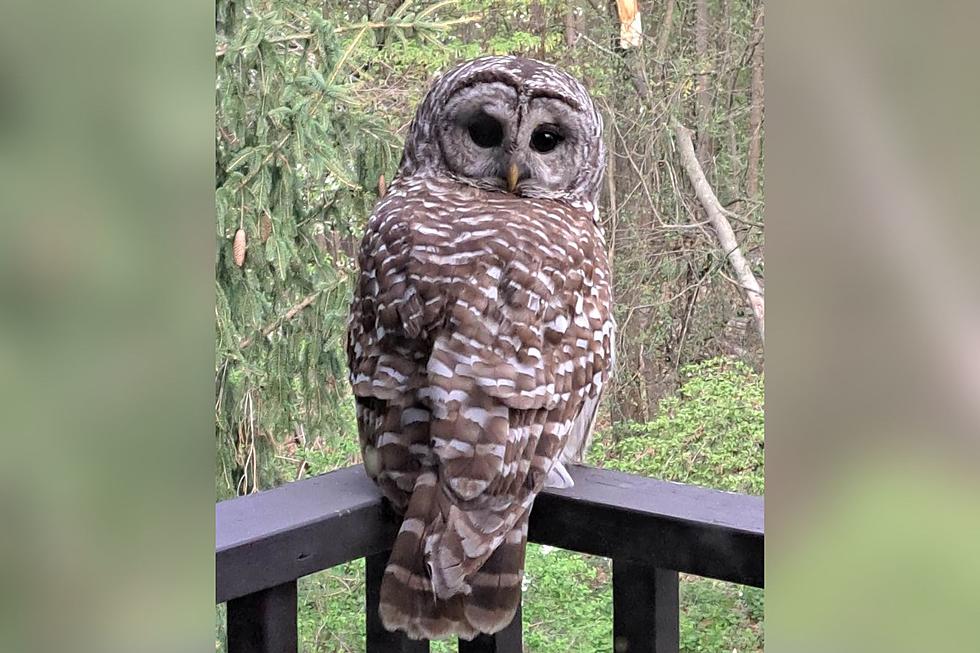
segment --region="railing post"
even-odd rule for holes
[[[297,583],[293,581],[228,601],[227,606],[227,640],[229,653],[296,653],[298,649],[297,622]]]
[[[519,605],[515,616],[511,623],[502,630],[492,635],[482,634],[470,641],[459,639],[458,644],[458,653],[522,653],[523,649],[522,642],[522,616],[521,609]]]
[[[677,653],[679,649],[679,623],[678,572],[613,559],[613,571],[614,653]]]
[[[385,568],[391,551],[385,551],[365,557],[366,567],[365,602],[366,622],[366,653],[429,653],[429,642],[425,640],[411,640],[401,632],[394,633],[386,630],[383,626],[379,613],[380,590]]]

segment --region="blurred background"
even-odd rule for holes
[[[602,210],[615,264],[622,373],[607,398],[591,463],[744,492],[762,493],[763,359],[765,363],[766,596],[704,581],[683,583],[682,645],[689,651],[970,651],[978,649],[980,510],[980,316],[974,188],[979,171],[977,7],[955,3],[783,3],[771,7],[731,0],[308,4],[301,2],[107,3],[78,7],[13,1],[5,4],[0,29],[0,397],[0,637],[4,650],[126,651],[221,648],[221,613],[213,607],[213,501],[350,464],[357,456],[340,349],[353,250],[382,178],[390,181],[408,121],[433,74],[456,60],[489,52],[515,52],[555,62],[586,81],[605,115],[610,159]],[[541,634],[530,650],[604,651],[609,590],[603,561],[537,548],[529,555],[529,614]],[[311,577],[303,590],[302,629],[306,650],[358,650],[360,568],[354,565]],[[756,314],[714,239],[716,233],[690,183],[673,119],[692,131],[696,158],[770,308],[764,356]]]
[[[974,183],[980,173],[980,134],[975,119],[980,103],[980,78],[970,73],[980,59],[972,31],[980,16],[977,3],[826,3],[798,3],[767,15],[767,227],[770,317],[766,354],[767,530],[767,646],[778,651],[970,651],[980,647],[980,636],[968,615],[980,614],[980,562],[974,553],[980,544],[980,264],[975,249],[978,233]]]

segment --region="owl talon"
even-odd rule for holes
[[[381,455],[377,448],[367,445],[363,449],[364,468],[368,476],[373,479],[377,479],[382,469]]]
[[[559,489],[568,489],[574,487],[574,481],[561,461],[556,461],[549,472],[545,482],[545,487]]]

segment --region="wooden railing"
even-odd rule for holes
[[[618,653],[669,653],[679,649],[678,572],[763,587],[763,497],[740,495],[588,467],[573,467],[574,489],[544,491],[535,501],[529,528],[530,541],[613,559],[613,650]],[[357,558],[366,558],[366,652],[428,652],[429,645],[383,630],[377,610],[381,578],[398,525],[382,508],[380,493],[358,465],[248,496],[223,501],[216,505],[216,602],[227,602],[227,641],[229,653],[280,653],[297,651],[297,579]],[[459,642],[459,652],[519,653],[522,649],[521,612],[501,633]]]

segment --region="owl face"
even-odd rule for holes
[[[482,58],[465,63],[451,70],[436,81],[418,110],[406,148],[401,174],[433,173],[450,177],[462,183],[488,190],[515,194],[519,196],[572,200],[594,200],[603,171],[602,121],[591,98],[578,81],[551,65],[532,60],[509,56]]]

